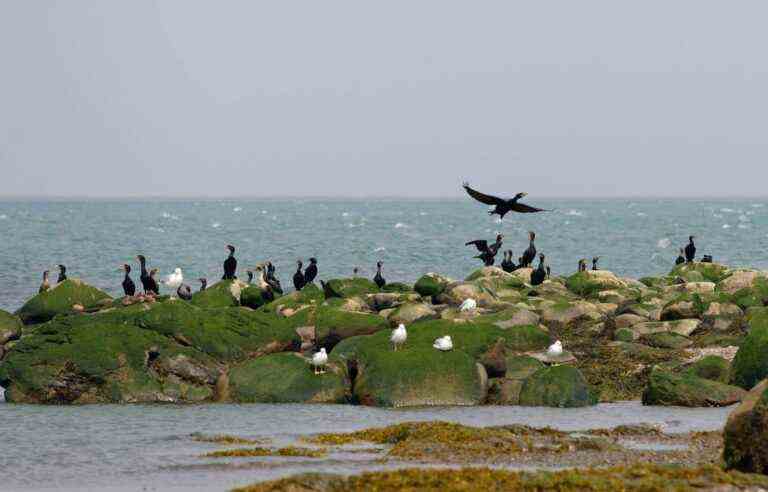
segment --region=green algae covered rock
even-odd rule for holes
[[[590,406],[597,404],[597,397],[590,389],[584,377],[579,370],[574,367],[566,365],[559,365],[542,368],[535,372],[524,381],[519,397],[519,404],[525,406],[543,406],[569,408]]]
[[[238,280],[222,280],[203,291],[197,292],[193,295],[191,302],[195,306],[203,308],[218,308],[240,306],[241,292],[249,286],[245,282]]]
[[[446,288],[452,281],[452,280],[436,273],[427,273],[417,280],[417,281],[414,285],[414,290],[419,294],[426,297],[436,296],[444,292]]]
[[[315,375],[309,360],[295,353],[278,353],[247,361],[232,368],[229,373],[229,393],[232,401],[243,403],[340,403],[345,401],[346,386],[342,371],[334,366],[327,367],[325,374]]]
[[[388,330],[389,324],[385,318],[376,314],[348,311],[325,304],[317,307],[315,317],[315,327],[318,344],[329,349],[342,340],[352,337],[372,334],[382,330]]]
[[[743,389],[718,382],[701,378],[691,374],[677,374],[655,366],[650,375],[649,382],[642,396],[643,405],[685,406],[690,407],[700,407],[727,406],[741,401],[745,394]]]
[[[716,263],[705,263],[696,262],[692,263],[685,263],[674,267],[671,271],[668,276],[673,278],[678,277],[685,278],[689,277],[698,279],[703,278],[705,281],[717,283],[725,279],[729,274],[727,267]]]
[[[621,289],[627,287],[626,283],[607,270],[600,270],[598,271],[592,271],[580,272],[573,274],[566,279],[566,287],[572,292],[578,295],[586,297],[594,295],[601,291]]]
[[[287,310],[295,311],[303,307],[320,304],[326,299],[323,292],[315,283],[310,283],[305,286],[299,291],[295,291],[277,298],[260,308],[260,311],[277,314],[284,312]]]
[[[326,298],[338,297],[342,298],[357,297],[363,297],[367,294],[375,293],[380,291],[377,285],[372,281],[366,278],[359,277],[354,278],[332,279],[324,283],[323,288]]]
[[[20,318],[0,309],[0,347],[11,340],[17,339],[21,336],[22,328],[22,323]]]
[[[673,332],[657,332],[642,336],[639,341],[649,346],[658,348],[675,349],[685,348],[690,346],[694,343],[687,337]],[[623,340],[627,342],[632,340]]]
[[[257,309],[269,303],[270,302],[267,293],[263,291],[258,285],[248,285],[240,290],[240,295],[238,303],[236,305],[247,307],[253,309]],[[215,306],[218,307],[228,307],[226,306]]]
[[[68,279],[54,286],[49,290],[35,296],[26,302],[16,313],[24,324],[42,323],[51,320],[55,315],[73,313],[73,305],[80,305],[87,311],[109,303],[112,299],[108,294],[77,279]]]
[[[686,369],[686,373],[702,378],[728,384],[730,377],[730,363],[724,358],[714,355],[710,355],[702,358],[692,364]]]
[[[381,292],[392,293],[413,293],[414,291],[413,286],[404,283],[398,282],[394,282],[392,283],[387,283],[382,289],[381,287]]]
[[[731,383],[748,390],[760,381],[768,376],[768,310],[764,308],[759,308],[750,311],[747,317],[747,323],[750,327],[750,331],[741,344],[732,364]]]
[[[739,406],[730,414],[724,429],[724,445],[723,458],[728,469],[735,469],[745,472],[768,474],[768,380],[764,380],[755,386],[744,398]]]
[[[416,322],[437,319],[439,316],[436,311],[426,304],[422,303],[407,303],[399,306],[388,316],[389,323],[394,327],[398,326],[401,323],[408,325]]]

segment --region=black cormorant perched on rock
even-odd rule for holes
[[[156,268],[152,268],[149,273],[149,283],[148,285],[150,293],[157,295],[159,295],[159,286],[157,281],[154,276],[160,271]]]
[[[597,271],[599,270],[597,266],[598,262],[600,258],[601,257],[597,256],[592,258],[592,269],[593,271]]]
[[[504,254],[504,258],[501,264],[501,267],[505,272],[510,273],[514,271],[517,268],[512,259],[513,258],[513,254],[512,250],[507,250]]]
[[[306,284],[313,282],[316,277],[318,273],[317,261],[315,257],[309,258],[310,264],[304,271],[304,279]]]
[[[276,276],[276,269],[270,261],[266,261],[266,274],[265,278],[275,292],[282,294],[283,292],[280,281]]]
[[[548,280],[551,276],[551,269],[549,265],[547,265],[546,268],[546,276]]]
[[[475,240],[465,243],[465,246],[474,245],[481,254],[474,257],[482,260],[485,266],[492,266],[495,261],[495,257],[502,245],[503,241],[503,234],[498,234],[494,243],[489,245],[486,240]]]
[[[229,255],[224,262],[223,266],[224,270],[224,274],[221,280],[229,280],[236,279],[237,261],[234,255],[235,251],[235,247],[232,245],[227,245],[226,247],[229,251]]]
[[[66,266],[61,264],[58,265],[59,271],[59,272],[57,280],[57,284],[62,282],[66,280],[67,279],[66,270]]]
[[[580,259],[578,262],[578,272],[585,272],[587,271],[586,260],[587,259]]]
[[[535,259],[537,251],[535,245],[535,234],[532,230],[529,233],[529,246],[524,252],[522,259],[522,263],[521,267],[530,267]]]
[[[177,296],[181,299],[186,301],[190,301],[192,298],[192,291],[190,286],[186,284],[183,284],[178,287],[177,292]]]
[[[254,276],[253,271],[249,270],[246,271],[247,275],[247,282],[249,285],[252,284]]]
[[[695,258],[696,248],[694,242],[695,236],[689,236],[689,242],[686,246],[684,250],[687,264],[693,262]]]
[[[481,193],[471,188],[467,182],[462,185],[466,191],[471,197],[480,202],[487,205],[492,205],[496,207],[487,213],[490,215],[498,214],[502,220],[506,214],[511,211],[521,213],[529,213],[541,212],[548,211],[517,202],[528,193],[517,193],[513,199],[505,199]]]
[[[545,255],[540,253],[539,258],[539,264],[537,268],[531,273],[531,286],[537,286],[543,283],[547,275],[546,270],[544,265]]]
[[[255,267],[256,273],[256,284],[260,289],[262,298],[267,302],[273,301],[275,297],[273,289],[266,277],[266,268],[264,264],[260,264]]]
[[[373,279],[374,283],[381,289],[382,288],[386,285],[386,281],[382,275],[382,265],[383,265],[381,261],[377,261],[377,272]]]
[[[679,256],[676,258],[675,263],[677,265],[679,265],[685,263],[684,250],[683,248],[680,248],[679,252]]]
[[[50,290],[49,273],[48,269],[47,270],[43,272],[43,280],[39,288],[38,293],[42,293],[47,291]]]
[[[130,277],[131,267],[127,264],[123,264],[123,270],[125,273],[124,279],[122,282],[122,286],[125,296],[134,296],[136,291],[136,286],[134,282]]]
[[[297,270],[293,276],[293,284],[296,290],[296,291],[300,291],[306,284],[304,275],[302,272],[302,268],[303,264],[301,260],[297,260]]]
[[[199,281],[201,285],[199,291],[205,291],[207,287],[207,279],[205,278],[199,278],[198,281]]]
[[[701,262],[704,263],[712,263],[713,261],[713,257],[710,255],[704,255],[702,258]]]
[[[358,277],[359,273],[359,269],[358,267],[354,267],[353,270],[353,277]]]
[[[138,255],[137,258],[140,263],[141,271],[140,276],[140,280],[145,294],[151,294],[149,293],[159,294],[159,288],[156,281],[152,279],[146,267],[146,258],[142,255]]]

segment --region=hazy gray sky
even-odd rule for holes
[[[679,195],[765,195],[768,175],[768,28],[768,5],[763,1],[564,1],[560,2],[356,1],[26,1],[0,0],[0,194],[113,195],[361,195],[458,196],[463,178],[482,190],[552,196]]]

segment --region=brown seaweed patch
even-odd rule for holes
[[[302,457],[319,458],[327,455],[327,451],[323,449],[296,447],[290,446],[283,448],[275,449],[259,447],[251,448],[244,448],[223,450],[206,453],[202,457],[212,458],[235,457],[260,457],[271,456],[294,457]]]

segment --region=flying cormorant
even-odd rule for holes
[[[510,273],[512,272],[517,268],[512,259],[513,255],[512,250],[507,250],[504,254],[504,259],[501,264],[501,267],[505,272]]]
[[[522,263],[521,267],[531,267],[532,264],[536,256],[537,251],[535,245],[535,234],[532,230],[529,233],[529,246],[524,252],[522,259]]]
[[[66,270],[66,266],[61,264],[58,265],[59,271],[59,272],[57,280],[57,284],[62,282],[66,280],[67,279]]]
[[[124,279],[122,283],[122,286],[125,296],[134,296],[136,291],[136,286],[134,282],[130,277],[131,267],[127,264],[123,264],[123,270],[125,273]]]
[[[226,247],[229,251],[229,255],[224,262],[223,266],[224,270],[224,274],[221,280],[229,280],[236,279],[237,261],[234,255],[235,251],[235,247],[232,245],[227,245]]]
[[[680,248],[679,252],[679,256],[676,258],[675,263],[677,265],[679,265],[685,263],[684,250],[683,248]]]
[[[146,258],[142,255],[138,255],[137,259],[140,263],[141,271],[140,276],[140,280],[145,294],[159,294],[159,288],[156,281],[151,278],[150,274],[147,270],[146,265]]]
[[[694,242],[695,236],[689,236],[689,242],[686,246],[684,250],[687,264],[693,262],[695,258],[696,248]]]
[[[505,199],[481,193],[471,188],[467,182],[462,185],[466,191],[471,197],[480,202],[487,205],[492,205],[496,207],[492,210],[488,211],[489,215],[499,214],[502,221],[506,213],[511,211],[521,213],[528,213],[543,212],[548,210],[533,207],[517,201],[527,195],[527,193],[517,193],[513,199]]]
[[[297,260],[297,270],[293,276],[293,284],[296,290],[296,291],[300,291],[306,284],[304,275],[302,272],[302,268],[303,264],[301,260]]]
[[[503,234],[498,234],[494,243],[490,245],[486,240],[475,240],[465,243],[465,246],[474,245],[481,254],[474,257],[482,260],[485,266],[491,266],[494,264],[496,255],[502,246],[503,238]]]
[[[181,284],[178,288],[176,292],[177,296],[181,299],[189,302],[192,298],[192,291],[190,286],[186,284]]]
[[[382,275],[382,262],[378,260],[377,265],[377,272],[373,279],[374,283],[381,289],[382,288],[386,285],[386,281]]]
[[[545,256],[543,253],[538,256],[540,261],[537,269],[534,270],[531,274],[531,286],[537,286],[543,283],[547,275],[546,270],[544,264]]]
[[[598,262],[600,258],[601,257],[597,256],[592,258],[592,269],[593,271],[597,271],[599,270],[597,266]]]
[[[200,289],[201,292],[206,290],[207,286],[207,279],[205,278],[199,278],[198,280],[200,283],[201,284]]]
[[[317,261],[315,257],[309,258],[310,264],[304,271],[304,279],[306,284],[313,282],[316,277],[318,272]]]
[[[48,291],[50,288],[49,275],[49,271],[47,270],[43,272],[43,280],[39,288],[38,292],[41,293]]]

